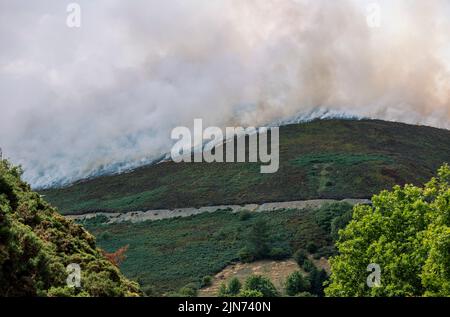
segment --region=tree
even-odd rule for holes
[[[265,258],[268,254],[270,249],[269,246],[269,228],[267,222],[263,220],[258,220],[253,226],[249,237],[249,241],[254,252],[255,258],[258,259]]]
[[[243,291],[256,291],[261,292],[264,297],[275,297],[279,296],[279,294],[272,282],[266,277],[259,275],[251,275],[246,279]]]
[[[319,296],[324,296],[324,282],[327,281],[328,277],[326,271],[322,269],[320,270],[314,267],[314,269],[310,272],[309,276],[310,286],[310,293]]]
[[[218,296],[221,297],[230,297],[239,296],[237,295],[241,292],[242,285],[238,278],[234,277],[228,282],[228,285],[224,284],[226,283],[221,283],[221,284],[218,291]]]
[[[359,205],[354,207],[352,221],[341,231],[337,246],[340,254],[331,259],[331,276],[330,283],[325,292],[327,296],[450,296],[450,190],[449,186],[450,176],[450,169],[447,164],[439,169],[437,178],[433,178],[422,188],[411,185],[395,186],[392,191],[384,191],[372,198],[373,206]],[[366,282],[369,274],[367,270],[369,264],[377,264],[381,270],[381,284],[376,287],[369,287]]]
[[[310,287],[310,283],[308,279],[303,276],[300,271],[295,271],[288,276],[286,280],[285,286],[286,294],[290,296],[294,296],[300,293],[309,291]]]
[[[235,277],[229,281],[227,291],[228,289],[228,294],[232,296],[236,296],[240,292],[242,285],[240,281]]]
[[[307,253],[304,249],[300,249],[296,251],[293,256],[294,260],[296,261],[299,266],[303,266],[304,262],[308,259],[307,254]]]

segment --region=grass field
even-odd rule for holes
[[[308,123],[283,126],[280,130],[280,170],[273,174],[259,174],[260,163],[176,163],[170,162],[140,168],[125,174],[101,177],[79,182],[66,188],[46,190],[42,192],[47,200],[60,209],[61,213],[80,213],[96,211],[123,211],[186,207],[198,207],[210,205],[257,203],[324,198],[342,199],[347,198],[368,198],[383,189],[388,189],[395,184],[413,183],[417,185],[430,178],[441,163],[450,161],[450,131],[427,127],[372,120],[319,120]]]
[[[150,221],[134,224],[129,223],[113,224],[104,224],[101,216],[81,223],[97,238],[97,244],[108,252],[112,252],[123,246],[128,245],[127,258],[121,265],[121,269],[127,277],[139,281],[144,288],[153,287],[156,296],[175,291],[189,283],[194,283],[198,285],[204,276],[216,274],[231,263],[238,261],[239,250],[248,245],[249,237],[254,225],[263,221],[267,223],[270,246],[274,248],[280,248],[286,252],[286,257],[299,248],[305,248],[308,243],[312,242],[316,244],[319,249],[326,250],[333,244],[329,234],[318,224],[315,210],[283,210],[274,212],[251,213],[249,217],[242,217],[240,213],[234,213],[223,211],[202,214],[186,218],[176,218],[158,221]]]

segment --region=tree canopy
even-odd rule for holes
[[[411,185],[396,186],[390,191],[383,191],[372,198],[373,206],[359,205],[354,207],[352,219],[345,229],[340,230],[337,245],[340,254],[330,259],[332,272],[329,284],[325,291],[327,296],[450,296],[450,190],[449,186],[450,176],[450,167],[446,164],[439,169],[437,177],[433,178],[422,188]],[[367,279],[370,273],[367,268],[371,264],[378,264],[381,270],[379,286],[368,287]]]

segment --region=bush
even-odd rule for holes
[[[299,271],[297,271],[292,273],[287,277],[285,285],[286,293],[286,294],[290,296],[294,296],[298,294],[299,293],[308,291],[310,288],[310,284],[309,280],[302,275]]]
[[[225,297],[229,296],[228,293],[227,287],[225,283],[222,282],[219,287],[217,296],[220,297]]]
[[[255,260],[255,256],[253,252],[247,247],[244,247],[239,251],[238,256],[241,262],[245,263],[249,263],[254,261]]]
[[[272,282],[267,278],[263,276],[259,275],[252,275],[247,278],[245,282],[244,291],[260,291],[264,298],[265,297],[275,297],[279,296],[279,294]]]
[[[252,227],[249,238],[249,242],[251,243],[251,249],[254,250],[254,255],[256,259],[260,259],[265,258],[268,256],[270,248],[269,247],[269,228],[267,222],[264,220],[258,220]]]
[[[296,294],[296,297],[316,297],[316,296],[308,292],[303,292]]]
[[[259,291],[253,290],[242,290],[238,295],[238,297],[254,298],[259,297],[264,297],[263,293]]]
[[[145,295],[145,296],[150,297],[156,297],[156,295],[157,295],[153,286],[152,285],[148,285],[144,287],[142,288],[144,289],[142,289]]]
[[[317,250],[318,249],[317,245],[313,242],[309,242],[306,247],[306,249],[310,254],[314,254]]]
[[[308,259],[307,254],[307,253],[304,249],[300,249],[296,251],[293,256],[294,260],[298,263],[299,266],[303,266],[304,262]]]
[[[310,272],[309,276],[310,284],[310,292],[318,296],[324,296],[324,282],[328,280],[328,276],[325,270],[321,269],[322,270],[318,270],[315,268]]]
[[[332,203],[324,205],[316,211],[315,216],[315,221],[327,234],[331,234],[331,225],[334,219],[352,211],[352,205],[346,202],[338,202],[336,203]]]
[[[315,265],[314,264],[311,260],[307,259],[308,260],[305,260],[302,266],[302,267],[305,271],[309,273],[310,272],[311,272],[316,269]]]
[[[195,284],[191,283],[183,287],[179,290],[178,294],[183,297],[196,297],[198,292],[197,286]]]
[[[241,289],[242,285],[240,281],[235,277],[229,281],[227,289],[227,293],[232,296],[234,296],[238,295]]]
[[[284,249],[278,247],[274,247],[270,250],[269,255],[269,257],[274,260],[281,260],[289,257],[290,254],[289,251],[284,250]]]
[[[354,210],[350,209],[341,215],[333,219],[331,223],[331,231],[330,235],[334,241],[337,241],[339,237],[339,230],[345,228],[351,220],[352,218],[353,211]]]
[[[316,259],[320,259],[322,257],[328,258],[337,254],[337,251],[335,247],[333,246],[324,246],[320,248],[319,248],[315,255],[318,258]]]
[[[208,287],[212,285],[213,278],[210,276],[204,276],[202,279],[201,283],[201,287]]]
[[[252,216],[250,211],[248,211],[244,210],[246,211],[241,211],[239,214],[239,218],[241,221],[245,221],[250,219],[251,217]]]

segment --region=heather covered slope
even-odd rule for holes
[[[21,169],[10,166],[7,161],[0,161],[0,296],[135,296],[140,294],[137,284],[126,279],[121,273],[118,268],[106,259],[96,247],[95,238],[80,226],[63,217],[36,193],[30,190],[29,186],[20,180]],[[79,265],[81,269],[81,288],[72,288],[67,285],[66,280],[68,276],[66,266],[73,263]]]
[[[186,207],[226,204],[237,204],[329,198],[337,199],[352,198],[368,198],[384,189],[390,189],[393,185],[409,183],[420,184],[433,176],[435,170],[445,162],[450,162],[450,131],[435,128],[374,120],[318,120],[313,122],[283,126],[280,130],[280,170],[273,174],[260,174],[260,163],[177,163],[169,162],[143,167],[121,175],[105,176],[79,182],[66,188],[46,190],[42,194],[64,213],[80,213],[92,211],[123,211]]]

